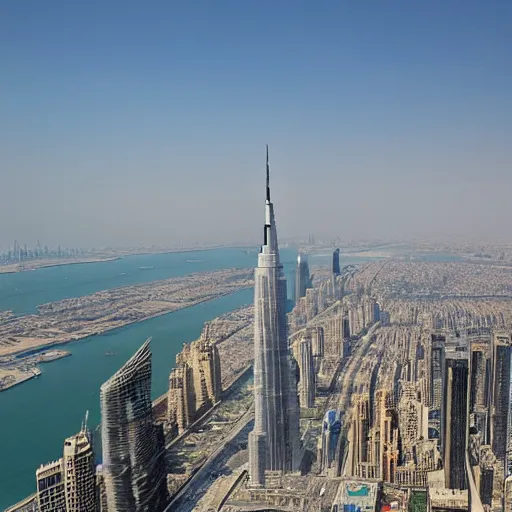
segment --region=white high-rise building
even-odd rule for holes
[[[286,314],[286,281],[279,255],[273,205],[270,200],[268,153],[267,146],[267,178],[264,235],[264,241],[258,256],[258,265],[255,271],[255,298],[254,307],[255,321],[254,344],[255,351],[254,374],[255,420],[254,428],[249,438],[250,485],[255,486],[265,486],[265,471],[286,473],[297,470],[300,463],[299,444],[299,414],[296,375],[296,365],[288,349]]]

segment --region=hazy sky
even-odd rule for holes
[[[263,220],[265,143],[270,145],[272,191],[280,236],[355,237],[449,234],[512,238],[512,8],[511,0],[347,1],[129,1],[2,0],[0,8],[0,248],[13,242],[88,245],[117,244],[174,244],[180,241],[260,242]]]

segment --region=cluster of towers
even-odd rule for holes
[[[364,354],[353,383],[352,408],[348,438],[350,448],[345,471],[351,477],[377,479],[403,487],[429,487],[429,504],[436,510],[440,507],[460,507],[475,511],[510,510],[512,501],[507,502],[507,493],[512,494],[511,485],[512,408],[511,403],[512,335],[499,330],[457,331],[431,331],[414,325],[381,328],[364,349]]]
[[[171,372],[169,379],[168,405],[167,414],[168,426],[171,432],[181,434],[202,414],[220,400],[222,388],[220,359],[217,346],[209,338],[207,325],[199,340],[184,345],[183,351],[176,356],[176,366]]]
[[[42,247],[38,239],[36,247],[28,248],[27,244],[21,245],[15,240],[12,248],[10,248],[4,252],[0,252],[0,264],[22,263],[23,262],[41,259],[60,258],[73,258],[82,257],[86,254],[84,249],[66,248],[62,248],[60,245],[56,248],[50,248],[47,246]]]
[[[102,465],[96,467],[92,437],[85,420],[79,433],[65,440],[62,458],[40,467],[36,472],[36,503],[38,512],[102,512],[127,510],[139,512],[150,512],[163,510],[168,500],[163,426],[154,424],[151,396],[151,361],[150,340],[148,339],[130,359],[107,381],[100,387],[101,418]]]

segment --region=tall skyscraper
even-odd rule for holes
[[[440,410],[441,406],[443,385],[443,376],[445,360],[445,346],[446,338],[444,335],[436,334],[431,334],[431,342],[430,344],[431,352],[430,363],[431,361],[430,375],[431,402],[435,410]]]
[[[102,421],[101,430],[103,453],[103,472],[108,505],[108,510],[151,512],[161,510],[167,498],[164,448],[161,444],[157,429],[153,422],[151,395],[151,363],[150,340],[149,338],[123,367],[101,386],[100,392]]]
[[[504,472],[506,472],[507,466],[507,449],[510,443],[510,412],[511,402],[510,402],[512,358],[512,342],[509,333],[495,332],[493,335],[493,354],[492,373],[493,377],[491,407],[492,412],[491,421],[491,437],[492,449],[497,459],[503,467]]]
[[[189,426],[192,422],[195,409],[194,399],[192,391],[193,387],[191,381],[191,372],[190,368],[187,364],[184,364],[172,370],[169,379],[168,406],[168,421],[171,428],[176,430],[178,434],[182,434]]]
[[[315,367],[314,362],[312,348],[312,343],[310,337],[306,337],[298,340],[298,356],[297,360],[299,365],[300,379],[298,388],[299,394],[299,403],[301,408],[313,408],[315,403],[316,381]]]
[[[306,290],[311,287],[309,267],[306,254],[299,254],[297,260],[296,272],[295,279],[295,299],[296,303],[298,300],[306,295]]]
[[[258,266],[255,270],[254,335],[255,358],[254,365],[254,381],[255,423],[249,439],[249,459],[250,483],[254,486],[265,486],[265,471],[271,471],[283,473],[297,470],[299,463],[299,427],[296,367],[288,348],[286,314],[286,282],[279,256],[274,210],[270,197],[268,151],[267,145],[267,165],[265,217],[263,245],[258,256]]]
[[[448,489],[467,489],[467,481],[465,463],[465,455],[467,447],[466,436],[468,416],[468,384],[469,380],[468,369],[468,360],[464,358],[454,358],[455,352],[445,359],[445,379],[443,403],[444,413],[444,432],[443,463],[445,474],[445,484]]]
[[[95,465],[91,434],[86,427],[85,421],[79,433],[65,440],[64,445],[63,459],[66,505],[66,512],[96,512],[96,488]]]
[[[332,273],[336,276],[340,275],[341,274],[340,265],[340,261],[339,259],[340,251],[338,247],[333,253],[332,258]]]
[[[63,460],[61,457],[59,460],[43,465],[36,471],[37,493],[37,503],[39,512],[66,512],[65,488],[63,475],[64,471],[63,466]]]

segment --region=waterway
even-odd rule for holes
[[[183,344],[198,337],[205,322],[243,305],[251,303],[253,299],[253,289],[246,289],[211,301],[66,345],[73,356],[41,365],[43,376],[0,393],[0,511],[35,491],[35,470],[39,465],[61,457],[64,439],[78,431],[85,411],[89,409],[89,425],[93,427],[100,423],[99,388],[137,349],[147,337],[152,337],[153,368],[152,377],[152,394],[155,399],[168,388],[168,375]],[[248,253],[240,249],[220,249],[216,250],[126,257],[116,261],[46,268],[24,273],[1,275],[0,309],[14,309],[17,314],[33,312],[38,304],[67,297],[74,297],[104,289],[203,271],[235,267],[255,267],[257,253]],[[288,282],[293,283],[295,250],[283,249],[281,254]],[[289,286],[289,297],[294,290]],[[146,269],[140,266],[155,267]]]
[[[132,285],[200,272],[236,267],[249,268],[254,266],[257,255],[254,248],[250,253],[241,248],[224,248],[211,250],[127,256],[116,260],[94,263],[63,265],[9,274],[0,274],[0,310],[12,310],[17,314],[34,313],[38,305],[67,298],[76,297],[90,294],[103,290]],[[293,258],[294,252],[285,250],[284,255]]]

